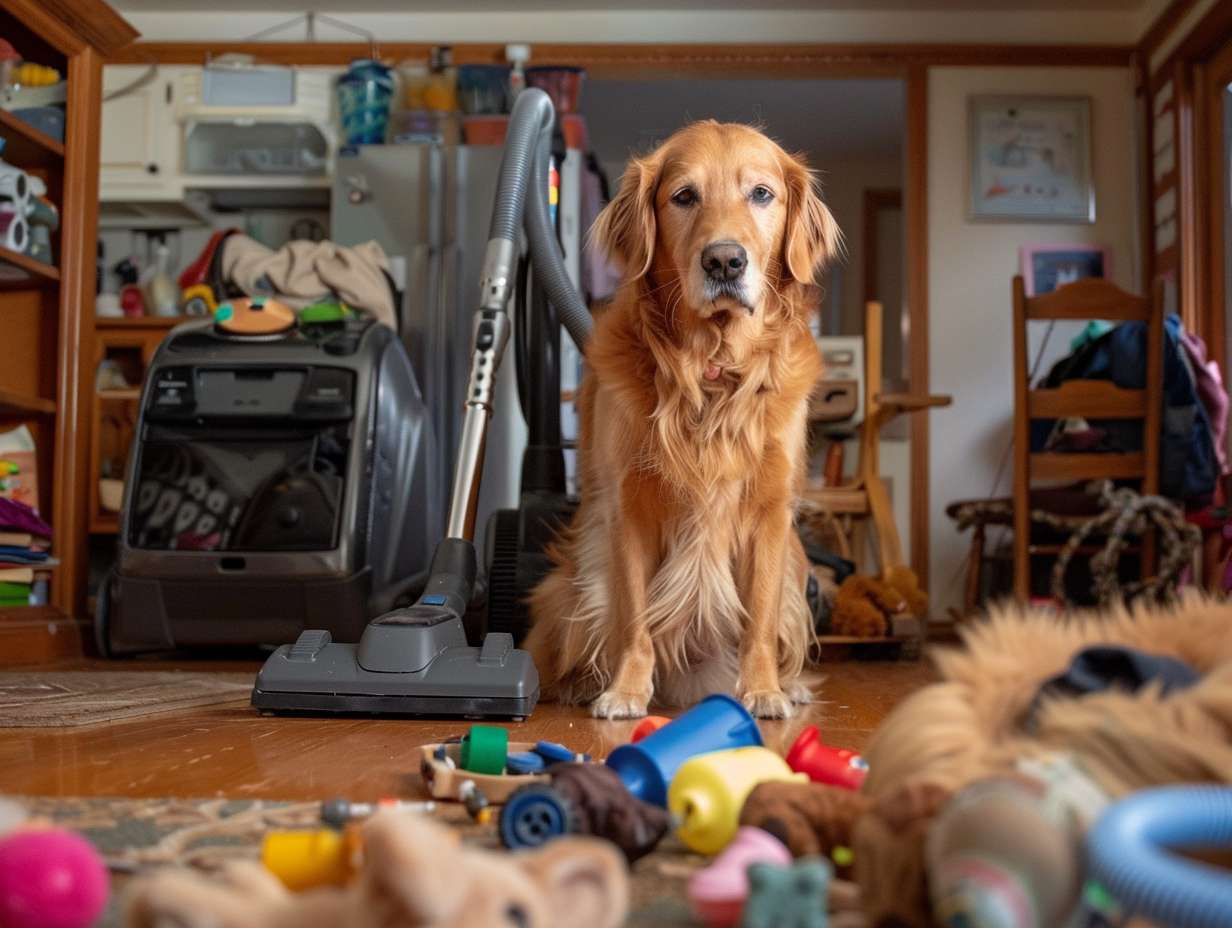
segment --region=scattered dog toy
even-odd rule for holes
[[[458,801],[460,784],[467,780],[473,781],[492,804],[503,803],[518,787],[535,782],[548,782],[544,772],[532,774],[509,774],[505,765],[497,774],[478,773],[462,769],[461,758],[461,739],[455,742],[434,743],[420,746],[420,773],[429,795],[436,800]],[[509,742],[506,756],[533,752],[534,742]]]
[[[538,741],[534,748],[534,753],[540,756],[549,764],[575,762],[584,763],[590,760],[588,755],[577,753],[565,746],[557,743],[545,741]]]
[[[492,812],[488,798],[473,780],[465,780],[459,785],[458,799],[462,801],[470,817],[479,824],[486,824],[491,821]]]
[[[616,771],[630,792],[640,799],[663,806],[667,803],[669,785],[683,764],[697,755],[728,749],[763,745],[763,740],[756,721],[738,701],[724,694],[715,694],[706,698],[672,721],[635,743],[620,746],[607,757],[606,764]]]
[[[852,832],[856,822],[869,808],[872,802],[861,792],[821,784],[773,781],[759,784],[746,799],[740,815],[740,824],[763,828],[781,840],[797,858],[808,856],[832,856],[841,876],[849,865],[843,862],[844,855],[838,849],[852,847]]]
[[[630,743],[636,744],[649,735],[652,734],[672,721],[670,718],[661,716],[648,716],[640,721],[631,734]]]
[[[693,914],[709,928],[730,928],[738,923],[749,891],[747,868],[754,862],[786,867],[792,863],[791,853],[782,842],[762,829],[745,826],[740,828],[728,846],[706,867],[693,875],[688,884],[688,896]]]
[[[431,801],[423,802],[384,798],[375,803],[353,802],[340,797],[322,802],[320,816],[323,823],[339,829],[352,822],[370,817],[381,809],[398,809],[430,813],[435,810],[436,804]]]
[[[616,772],[603,765],[571,763],[549,767],[550,783],[537,783],[522,787],[509,797],[501,813],[499,827],[502,843],[509,848],[535,847],[567,834],[587,834],[608,840],[619,847],[630,864],[654,849],[670,827],[670,816],[660,807],[637,799],[624,786]]]
[[[473,725],[461,741],[460,750],[460,766],[468,772],[493,775],[504,774],[508,749],[508,733],[505,729],[495,726]]]
[[[71,831],[53,827],[19,828],[0,840],[0,925],[4,928],[90,928],[103,913],[109,894],[109,880],[105,864],[95,849],[86,839]]]
[[[768,781],[806,781],[805,775],[793,772],[779,755],[763,747],[745,747],[698,756],[683,764],[672,780],[668,795],[668,808],[680,823],[677,834],[686,845],[698,853],[715,854],[722,850],[737,832],[740,814],[746,798],[758,784]]]
[[[740,922],[740,928],[776,928],[789,925],[795,928],[828,928],[827,895],[833,872],[829,864],[821,858],[804,858],[789,866],[777,866],[765,863],[753,863],[748,869],[749,892]]]
[[[355,830],[322,829],[278,831],[268,833],[262,842],[261,862],[287,889],[296,892],[323,886],[341,886],[346,884],[354,874],[359,846]]]
[[[812,725],[804,729],[786,754],[786,762],[793,771],[806,774],[812,782],[859,790],[868,772],[868,766],[861,755],[851,750],[829,746],[822,742],[818,726]]]
[[[537,752],[512,752],[507,755],[506,768],[508,773],[514,775],[523,775],[541,773],[546,769],[548,762]]]

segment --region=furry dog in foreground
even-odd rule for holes
[[[811,695],[800,678],[812,633],[805,592],[807,561],[793,529],[793,506],[804,475],[808,400],[821,374],[821,359],[808,325],[810,287],[817,272],[840,248],[839,231],[805,164],[752,127],[707,121],[686,126],[650,155],[630,162],[617,196],[600,215],[591,234],[621,263],[625,278],[610,306],[600,313],[586,354],[587,373],[580,391],[580,507],[552,553],[556,567],[531,596],[534,625],[528,643],[548,693],[564,701],[590,702],[597,717],[627,718],[645,715],[651,699],[680,706],[715,691],[732,691],[759,717],[786,717]]]

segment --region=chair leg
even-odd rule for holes
[[[985,526],[981,523],[977,523],[974,528],[967,568],[966,584],[964,596],[964,619],[971,617],[980,606],[980,595],[983,585],[982,573],[985,545]]]

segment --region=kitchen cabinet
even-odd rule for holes
[[[179,68],[117,65],[104,67],[100,167],[100,199],[104,202],[182,199],[183,185],[179,170],[178,127],[175,120],[174,97]],[[106,99],[122,89],[121,95]]]

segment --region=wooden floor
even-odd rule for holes
[[[304,799],[344,796],[356,800],[419,795],[416,746],[463,732],[467,722],[452,721],[263,717],[245,704],[180,711],[130,721],[67,729],[0,729],[0,791],[15,795]],[[829,743],[860,749],[884,715],[903,697],[930,680],[932,674],[924,663],[849,662],[823,665],[826,677],[816,702],[793,721],[762,724],[767,746],[784,751],[803,724],[816,723]],[[542,703],[525,723],[510,724],[511,740],[553,740],[599,757],[628,740],[634,722],[598,722],[581,709]],[[170,669],[158,662],[105,662],[79,660],[55,664],[53,669]],[[256,671],[258,664],[180,665],[176,667]]]

